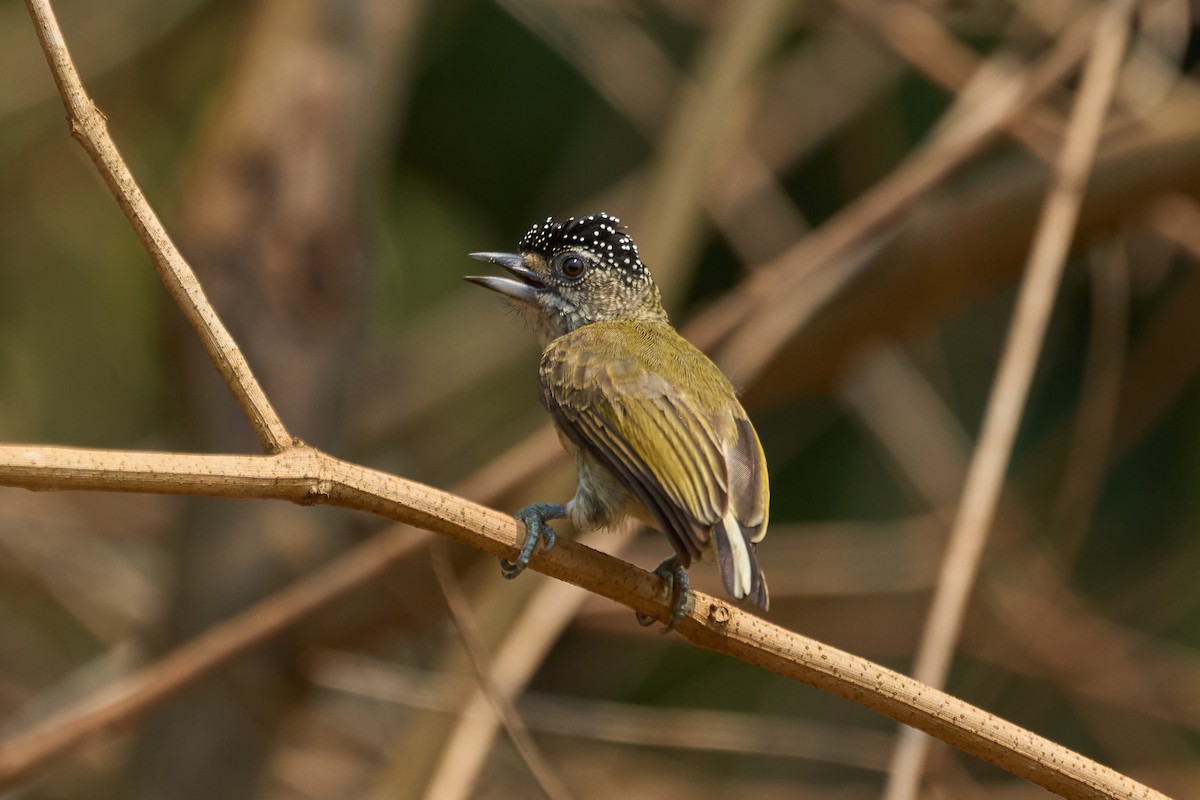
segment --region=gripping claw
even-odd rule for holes
[[[502,575],[507,579],[512,579],[521,574],[528,565],[540,541],[544,543],[543,550],[550,550],[555,544],[556,536],[552,527],[548,524],[548,520],[564,518],[568,515],[565,505],[557,504],[533,504],[519,511],[514,517],[526,525],[527,533],[526,538],[515,562],[510,562],[505,559],[500,559]]]
[[[690,601],[690,581],[687,573],[676,555],[665,559],[653,572],[663,579],[673,600],[671,616],[661,633],[665,634],[672,631],[685,614]],[[638,623],[644,627],[651,625],[657,620],[653,617],[634,612]]]

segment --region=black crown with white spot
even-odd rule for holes
[[[519,248],[522,252],[535,252],[549,259],[561,252],[571,249],[585,249],[608,266],[626,274],[626,281],[636,278],[649,282],[651,278],[650,272],[640,259],[637,246],[621,226],[620,219],[602,212],[579,218],[570,217],[559,223],[548,217],[543,223],[535,225],[520,241]]]

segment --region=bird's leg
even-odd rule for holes
[[[527,566],[539,542],[544,541],[544,550],[549,550],[554,546],[556,538],[553,528],[548,524],[548,520],[563,518],[567,516],[566,506],[562,504],[533,504],[518,512],[515,517],[526,525],[527,532],[526,538],[515,562],[500,559],[502,573],[505,578],[512,579],[518,576]]]
[[[668,591],[672,598],[672,613],[667,623],[661,633],[665,634],[672,631],[685,614],[690,601],[691,594],[689,577],[677,556],[671,556],[663,561],[653,572],[666,582]],[[644,627],[651,625],[656,621],[654,617],[635,612],[638,623]]]

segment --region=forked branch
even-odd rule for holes
[[[525,533],[512,517],[431,487],[340,460],[302,445],[271,456],[203,455],[9,446],[0,448],[0,484],[42,490],[74,489],[190,494],[243,499],[282,499],[304,504],[324,503],[370,513],[421,527],[499,557],[512,558]],[[951,696],[873,663],[782,628],[714,597],[696,592],[692,607],[676,629],[684,638],[699,646],[737,658],[836,695],[924,731],[956,747],[1069,798],[1163,798],[1158,793],[1106,767]],[[663,620],[671,604],[663,582],[644,570],[569,540],[561,540],[554,549],[535,555],[531,568]],[[95,707],[94,701],[65,711],[0,746],[0,787],[10,784],[60,752],[147,709],[125,707],[120,696],[109,706]]]
[[[26,0],[39,39],[65,106],[72,135],[90,156],[152,260],[161,281],[199,337],[206,351],[252,426],[265,452],[276,453],[292,445],[292,439],[252,372],[240,349],[213,309],[192,269],[172,241],[142,192],[108,132],[106,119],[84,89],[51,6],[49,0]]]

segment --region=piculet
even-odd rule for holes
[[[567,504],[533,504],[515,515],[527,526],[527,538],[515,562],[501,561],[505,576],[514,578],[527,566],[540,541],[549,550],[556,536],[547,521],[568,517],[579,531],[612,525],[630,514],[666,535],[675,552],[655,570],[669,585],[674,607],[666,629],[672,629],[685,613],[691,596],[685,568],[714,552],[727,595],[768,608],[768,589],[755,555],[755,545],[765,537],[769,513],[769,487],[766,462],[760,441],[729,380],[711,360],[674,330],[662,305],[659,290],[633,242],[615,217],[601,213],[535,225],[520,241],[517,253],[472,253],[471,257],[504,267],[513,277],[471,277],[467,280],[505,295],[536,331],[544,348],[539,371],[540,400],[551,416],[563,445],[576,461],[579,487]]]

